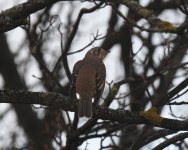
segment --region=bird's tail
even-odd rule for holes
[[[92,100],[90,99],[83,99],[83,98],[79,100],[79,108],[78,113],[79,111],[79,117],[84,117],[84,116],[88,118],[91,118],[92,116]]]

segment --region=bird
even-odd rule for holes
[[[98,47],[94,47],[88,51],[83,59],[76,62],[73,68],[72,79],[71,85],[72,93],[79,101],[78,108],[78,114],[79,118],[83,117],[90,118],[92,117],[92,100],[94,100],[94,105],[98,105],[100,97],[101,97],[105,86],[106,70],[105,66],[103,62],[103,58],[105,57],[108,52],[103,49],[104,48]]]

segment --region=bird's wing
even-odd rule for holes
[[[97,91],[99,91],[103,92],[103,91],[105,83],[106,73],[106,69],[104,63],[101,63],[98,67],[97,75],[96,80],[97,87],[96,85]]]
[[[75,89],[76,85],[76,80],[79,70],[83,63],[83,60],[81,60],[77,62],[76,63],[74,66],[72,76],[72,81],[71,82],[69,95],[71,98],[75,98],[76,96],[76,87]]]
[[[95,100],[96,102],[94,103],[98,104],[99,100],[102,95],[105,85],[106,71],[106,69],[104,63],[99,63],[101,64],[98,64],[97,70],[96,85],[96,91]]]

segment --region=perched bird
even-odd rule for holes
[[[79,61],[74,65],[72,77],[72,81],[71,85],[73,90],[72,93],[79,101],[78,111],[79,117],[84,117],[91,118],[92,116],[92,99],[94,99],[95,106],[96,105],[97,105],[102,94],[104,89],[105,84],[106,70],[105,66],[102,60],[108,52],[99,47],[95,47],[88,51],[85,56],[84,59]]]

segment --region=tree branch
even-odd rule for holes
[[[31,92],[19,90],[20,91],[12,90],[0,90],[0,103],[6,103],[23,104],[38,104],[46,106],[54,107],[58,107],[63,109],[64,110],[70,111],[74,111],[74,104],[76,104],[76,101],[73,101],[71,100],[67,97],[55,92]]]
[[[181,133],[172,137],[172,138],[166,140],[158,145],[151,150],[160,150],[165,148],[172,144],[177,143],[175,142],[181,141],[188,137],[188,132],[184,132],[186,133]]]
[[[20,4],[19,4],[15,6],[0,13],[0,33],[2,33],[13,29],[21,25],[23,25],[27,24],[27,20],[26,19],[29,15],[38,11],[59,1],[69,1],[67,0],[30,0],[24,3]],[[176,27],[171,23],[167,21],[162,20],[159,18],[155,16],[154,12],[143,7],[134,1],[124,0],[106,0],[106,2],[122,4],[126,6],[135,12],[135,13],[143,18],[144,18],[157,29],[160,29],[165,32],[177,33],[178,32],[178,28]],[[104,2],[101,0],[97,0],[102,2]]]
[[[38,104],[46,106],[54,107],[64,109],[62,110],[70,111],[74,112],[76,108],[77,102],[76,100],[70,100],[69,98],[58,93],[52,92],[28,92],[24,91],[4,90],[0,90],[0,103],[4,103],[25,104]],[[151,126],[165,128],[177,131],[186,130],[188,130],[188,122],[186,121],[182,121],[173,119],[163,118],[161,124],[154,124],[145,119],[141,114],[142,113],[128,111],[124,110],[124,111],[113,110],[108,108],[102,107],[98,107],[94,113],[93,116],[94,120],[96,118],[104,120],[110,120],[113,122],[125,123],[132,124],[146,124]]]
[[[26,19],[29,15],[38,11],[59,1],[62,1],[60,0],[30,0],[24,3],[20,4],[19,4],[11,8],[1,12],[0,15],[0,33],[2,33],[13,29],[19,26],[19,25],[23,25],[27,24],[27,20]]]

